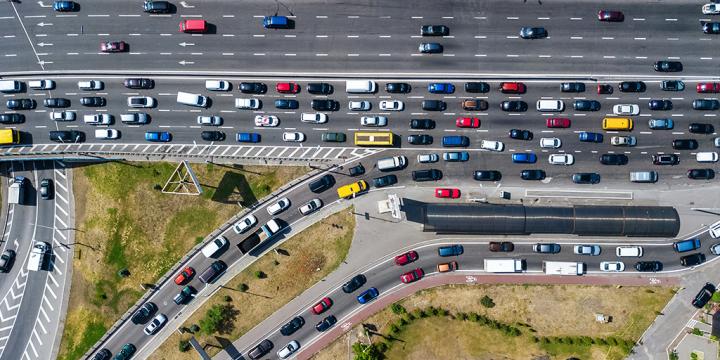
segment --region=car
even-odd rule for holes
[[[573,106],[575,110],[580,111],[597,111],[601,109],[601,103],[595,100],[576,100]]]
[[[255,126],[260,127],[275,127],[279,125],[279,120],[276,116],[270,115],[256,115],[254,119],[254,122]]]
[[[516,129],[512,129],[508,132],[508,136],[513,139],[524,140],[532,140],[533,138],[533,134],[531,131],[527,130]]]
[[[278,109],[296,109],[299,107],[299,103],[297,100],[291,99],[276,99],[274,102],[274,106]]]
[[[515,163],[535,163],[537,160],[537,156],[533,153],[529,152],[531,153],[518,153],[512,154],[512,162]]]
[[[687,176],[689,179],[700,180],[710,180],[714,178],[715,177],[715,173],[713,169],[691,169],[687,171]]]
[[[262,341],[248,352],[248,357],[252,360],[256,360],[260,359],[272,349],[274,345],[270,340],[266,339]]]
[[[655,272],[662,271],[663,267],[662,263],[658,261],[640,261],[635,264],[635,269],[640,272]]]
[[[456,199],[460,197],[460,190],[455,188],[436,188],[434,193],[436,198],[447,198]]]
[[[192,278],[195,274],[195,272],[194,268],[187,266],[189,267],[186,267],[176,276],[174,280],[175,284],[179,285],[183,285],[192,279]]]
[[[268,206],[266,210],[270,216],[275,215],[276,215],[280,213],[289,208],[291,204],[290,200],[286,197],[283,197],[274,203]]]
[[[346,136],[344,133],[336,132],[326,132],[321,135],[321,141],[326,142],[334,142],[341,143],[346,141]]]
[[[3,114],[0,114],[0,123],[5,124],[13,124],[22,123],[25,121],[25,117],[23,114],[15,113],[7,113]],[[51,113],[51,119],[53,114],[55,113]]]
[[[488,247],[489,251],[494,252],[512,252],[514,249],[514,244],[511,242],[490,242]]]
[[[548,163],[554,165],[570,165],[574,164],[574,156],[571,154],[551,154],[548,159]]]
[[[422,110],[429,111],[443,111],[445,110],[447,106],[445,102],[441,100],[423,100],[422,105]]]
[[[175,304],[179,305],[187,303],[190,299],[192,297],[196,294],[196,290],[192,287],[188,285],[186,285],[180,292],[173,297],[173,300]]]
[[[101,107],[106,105],[106,99],[103,97],[92,96],[94,97],[82,97],[80,100],[81,105],[91,107]]]
[[[720,34],[720,22],[701,22],[702,26],[703,33],[708,34]]]
[[[387,175],[373,179],[373,184],[376,188],[380,188],[390,186],[395,184],[398,182],[397,177],[398,176],[394,175],[390,174],[391,175]]]
[[[712,3],[708,3],[703,5],[702,8],[702,13],[705,15],[716,15],[720,14],[720,4],[713,2]]]
[[[387,83],[385,86],[386,92],[391,93],[408,93],[411,91],[411,87],[409,84],[405,83]]]
[[[660,72],[679,72],[683,70],[683,66],[681,62],[677,61],[666,61],[662,60],[664,61],[656,61],[654,65],[654,70]]]
[[[58,121],[74,121],[76,118],[76,113],[73,111],[62,111],[60,112],[51,112],[50,115],[51,120]],[[0,118],[1,120],[1,116],[0,114]],[[16,114],[19,115],[21,114]]]
[[[702,123],[693,123],[689,124],[688,129],[690,133],[705,134],[710,134],[714,133],[714,127],[712,124]]]
[[[11,99],[6,101],[6,107],[10,110],[30,110],[36,108],[36,102],[32,99],[28,99],[23,98],[19,99]]]
[[[287,358],[299,349],[300,347],[299,343],[295,340],[294,340],[290,342],[285,346],[276,352],[276,355],[281,359],[285,359]]]
[[[559,253],[561,249],[561,245],[554,243],[537,243],[532,246],[532,250],[537,253]]]
[[[230,90],[232,86],[230,82],[225,80],[206,80],[205,82],[205,86],[206,90],[213,91],[228,91]],[[181,25],[181,30],[184,26],[185,25]],[[193,31],[189,31],[187,32],[191,32]]]
[[[264,29],[290,29],[294,28],[294,21],[289,19],[287,16],[282,16],[275,15],[271,16],[264,16],[262,22]]]
[[[519,33],[520,37],[524,39],[538,39],[547,38],[548,34],[544,27],[522,27]]]
[[[468,161],[469,159],[469,153],[466,151],[459,151],[455,152],[444,152],[442,156],[443,160],[449,162],[461,162]]]
[[[702,253],[696,253],[689,255],[683,256],[680,258],[680,262],[682,266],[687,266],[687,267],[700,265],[701,264],[705,262],[706,258],[706,256]]]
[[[301,116],[301,122],[305,123],[309,123],[318,124],[327,123],[328,119],[328,118],[327,114],[321,113],[302,113]]]
[[[666,118],[668,119],[652,119],[648,121],[648,125],[650,129],[657,130],[670,130],[674,128],[674,122],[672,119]]]
[[[380,101],[379,106],[380,110],[387,111],[402,111],[404,108],[404,104],[402,101],[394,100],[382,100],[384,101]]]
[[[521,82],[501,82],[499,90],[500,89],[501,93],[508,94],[523,94],[526,92],[527,88],[525,84]]]
[[[450,94],[454,93],[455,89],[454,85],[450,83],[430,83],[427,88],[429,93],[436,94]]]
[[[71,12],[75,10],[77,6],[77,4],[73,1],[55,1],[53,4],[53,10],[59,12]]]
[[[672,141],[672,145],[673,149],[680,150],[694,150],[698,148],[698,142],[694,139],[676,139]]]
[[[502,152],[504,149],[504,143],[497,141],[481,140],[480,147],[481,149],[493,151]]]
[[[597,94],[612,94],[613,92],[613,86],[609,84],[598,84],[597,87]]]
[[[672,110],[673,106],[672,101],[668,100],[661,100],[653,99],[648,102],[648,106],[650,110]]]
[[[263,94],[267,92],[267,87],[268,86],[263,83],[257,82],[241,82],[239,85],[239,89],[241,93],[256,94]]]
[[[685,89],[685,85],[683,81],[679,80],[663,80],[661,83],[661,89],[664,91],[682,91]]]
[[[40,187],[39,192],[41,196],[41,198],[47,200],[52,198],[54,193],[54,189],[53,180],[51,179],[45,178],[40,181]]]
[[[712,297],[716,290],[716,286],[711,283],[706,283],[700,291],[695,297],[692,302],[692,305],[697,308],[703,308],[709,301]]]
[[[117,353],[113,359],[116,360],[130,360],[136,351],[136,346],[130,343],[127,343],[122,346],[121,350]]]
[[[585,90],[585,84],[580,82],[564,82],[560,84],[560,91],[563,92],[577,92],[577,93],[586,91]]]
[[[133,89],[150,89],[154,88],[154,80],[145,78],[129,78],[125,79],[123,83],[126,88]]]
[[[144,136],[146,141],[155,142],[167,142],[171,141],[172,135],[168,132],[147,131]]]
[[[426,181],[436,181],[442,179],[442,172],[438,169],[427,169],[425,170],[418,170],[412,171],[411,176],[413,181],[419,182]]]
[[[152,302],[146,302],[139,308],[134,312],[131,318],[131,322],[135,324],[145,324],[150,318],[158,309],[156,304]]]
[[[65,108],[70,106],[70,100],[63,98],[46,98],[43,100],[43,104],[45,107],[52,108]]]
[[[512,101],[503,101],[500,106],[502,111],[511,112],[523,112],[527,111],[528,107],[527,103],[523,101],[518,100],[514,100]]]
[[[219,126],[223,124],[223,118],[219,116],[198,116],[197,119],[197,124],[200,125]]]
[[[308,83],[306,87],[308,93],[322,95],[328,95],[333,93],[334,89],[332,85],[327,83]]]
[[[409,124],[411,129],[434,129],[436,125],[435,121],[430,119],[412,119]]]
[[[424,275],[424,271],[420,268],[417,268],[409,272],[404,273],[400,277],[401,282],[407,284],[407,283],[411,283],[421,279]]]
[[[402,266],[415,261],[419,258],[417,252],[415,251],[409,251],[405,253],[397,256],[396,256],[394,260],[395,264],[399,266]]]
[[[409,135],[407,138],[408,143],[414,145],[429,145],[433,143],[433,138],[431,135],[425,134],[421,134],[417,135]]]
[[[627,81],[619,83],[618,87],[621,92],[642,92],[646,91],[646,85],[644,82],[640,81]]]
[[[167,1],[149,0],[145,0],[143,8],[144,12],[151,13],[161,13],[163,14],[172,12],[172,5]]]
[[[110,125],[113,121],[113,116],[109,114],[103,113],[97,113],[95,114],[90,114],[84,115],[83,119],[86,124],[95,125]]]
[[[326,331],[327,330],[334,325],[337,321],[336,317],[332,315],[328,316],[318,323],[317,323],[315,327],[317,331],[322,332]]]
[[[480,125],[480,121],[478,118],[464,117],[458,117],[455,122],[456,126],[456,127],[463,128],[478,128]]]
[[[311,309],[314,314],[318,315],[328,310],[333,304],[332,300],[328,297],[325,297],[322,299],[317,303]]]
[[[583,142],[587,142],[602,143],[604,139],[603,135],[601,133],[587,132],[583,131],[578,134],[578,137],[579,141]]]
[[[202,131],[201,134],[201,139],[207,141],[221,141],[225,140],[226,136],[224,132],[218,131]]]
[[[379,294],[378,290],[376,288],[372,287],[363,292],[359,295],[357,297],[357,302],[361,304],[365,304],[375,299]]]
[[[624,271],[625,267],[624,263],[619,261],[602,261],[604,262],[600,262],[600,270],[606,272],[620,272]]]
[[[652,155],[652,161],[654,165],[675,165],[679,164],[679,157],[675,154],[654,154],[656,155]]]
[[[144,329],[144,333],[147,335],[151,335],[158,331],[167,321],[167,319],[166,315],[162,314],[157,314]]]
[[[636,104],[618,104],[613,106],[613,113],[616,115],[629,115],[631,116],[638,115],[640,111],[640,107]]]
[[[123,52],[127,51],[127,47],[128,47],[127,43],[124,41],[110,41],[106,42],[101,42],[100,45],[100,51],[106,53],[114,53]]]
[[[573,183],[578,184],[595,184],[599,183],[601,178],[600,174],[594,173],[575,173],[576,174],[573,174],[571,180],[572,178]]]
[[[14,262],[16,256],[16,252],[14,250],[10,249],[6,249],[0,256],[0,272],[6,273],[10,271]]]
[[[335,111],[339,109],[339,104],[337,101],[329,99],[315,99],[311,101],[311,108],[317,111]]]
[[[610,22],[620,22],[624,21],[624,14],[620,11],[604,10],[600,10],[598,13],[598,19],[599,21]]]
[[[465,91],[471,93],[486,93],[490,91],[490,86],[488,83],[484,82],[466,82],[464,86]]]
[[[456,244],[455,245],[443,246],[438,248],[438,256],[442,257],[459,256],[463,254],[464,253],[464,249],[462,245]]]
[[[323,204],[321,200],[316,198],[311,200],[305,204],[303,205],[298,209],[300,213],[304,216],[306,216],[316,211],[323,206]]]
[[[438,161],[439,160],[439,156],[438,155],[434,153],[429,153],[431,154],[418,154],[417,159],[418,163],[433,163]]]
[[[280,333],[284,336],[288,336],[292,334],[298,330],[305,324],[305,319],[301,316],[296,316],[291,320],[287,323],[282,326],[280,330]]]
[[[494,170],[478,170],[474,171],[473,176],[474,180],[479,181],[500,181],[502,176],[500,171]]]
[[[368,101],[350,101],[348,106],[350,111],[369,111],[371,108],[371,103]]]
[[[276,86],[276,91],[280,93],[286,93],[295,94],[299,92],[301,87],[297,84],[292,82],[283,82],[281,83],[277,83]]]
[[[443,47],[441,44],[437,43],[421,43],[418,48],[419,53],[442,53],[443,51]]]
[[[361,287],[365,284],[367,280],[365,276],[362,274],[358,274],[352,278],[342,286],[342,288],[343,292],[347,293],[351,293],[355,291]]]
[[[62,143],[79,143],[84,141],[85,137],[85,133],[81,131],[71,130],[61,130],[57,131],[49,131],[49,140]]]
[[[620,154],[608,153],[609,154],[604,154],[600,156],[600,163],[604,165],[626,165],[629,161],[628,157],[624,154]]]
[[[558,138],[541,138],[540,141],[540,147],[543,148],[557,148],[561,147],[562,143],[560,139]]]
[[[600,246],[596,245],[575,245],[574,248],[574,254],[581,255],[585,255],[596,256],[600,255],[601,251],[601,250]]]
[[[375,127],[382,127],[387,125],[388,121],[387,117],[383,116],[363,116],[365,117],[361,117],[361,121],[360,122],[362,126]]]
[[[569,128],[571,125],[571,120],[567,118],[547,118],[546,121],[546,127],[549,128]]]
[[[694,110],[718,110],[720,107],[720,101],[713,99],[697,99],[693,101],[692,105]]]
[[[362,164],[357,164],[359,165],[354,166],[349,169],[349,172],[350,176],[359,176],[364,174],[365,173],[365,169]]]
[[[634,146],[637,144],[637,140],[635,136],[612,136],[610,141],[611,145],[618,146]]]
[[[463,110],[470,111],[483,111],[488,109],[488,103],[486,100],[478,99],[467,99],[462,101],[461,105],[463,109]]]
[[[455,260],[450,262],[444,263],[439,263],[437,266],[437,270],[439,273],[455,271],[458,269],[458,264]]]
[[[709,83],[698,83],[696,87],[697,92],[700,93],[719,93],[720,91],[720,83],[716,82],[711,82]]]
[[[257,219],[254,215],[250,214],[238,221],[233,225],[233,230],[234,230],[236,234],[240,234],[246,231],[257,223]]]
[[[520,176],[522,180],[543,180],[547,177],[545,171],[538,169],[527,169],[521,171],[521,175]]]
[[[421,36],[445,36],[449,35],[449,29],[447,26],[443,25],[425,25],[421,26]]]
[[[104,128],[100,129],[96,129],[95,132],[95,138],[98,139],[107,140],[118,139],[120,136],[120,132],[115,129]]]
[[[332,187],[335,183],[335,178],[330,174],[326,174],[321,177],[309,183],[308,186],[309,190],[314,193],[321,193]]]

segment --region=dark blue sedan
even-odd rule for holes
[[[53,7],[54,11],[63,12],[69,12],[74,11],[76,7],[76,3],[73,1],[55,1],[53,5]]]
[[[360,304],[365,304],[375,299],[379,294],[378,290],[376,288],[372,287],[363,292],[359,295],[358,295],[357,299]]]
[[[454,93],[455,89],[455,85],[448,83],[432,83],[428,85],[428,90],[430,93],[439,94],[450,94]]]

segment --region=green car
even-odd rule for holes
[[[322,134],[321,138],[323,142],[339,142],[341,143],[346,141],[346,136],[344,133],[334,132],[328,132]]]
[[[132,343],[127,343],[121,348],[120,352],[115,355],[114,360],[129,360],[136,351],[136,347]]]

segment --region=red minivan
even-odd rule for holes
[[[205,33],[208,29],[206,20],[183,20],[179,25],[180,32],[189,33]]]

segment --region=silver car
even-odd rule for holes
[[[349,110],[354,111],[369,111],[371,108],[371,103],[368,101],[350,101],[349,104]]]
[[[580,255],[585,255],[596,256],[600,255],[601,250],[600,246],[596,245],[575,245],[574,248],[574,253]]]
[[[299,208],[299,212],[303,215],[305,216],[317,210],[323,206],[323,204],[321,200],[316,198],[311,200],[307,203]]]
[[[429,153],[431,154],[418,154],[417,159],[418,163],[433,163],[439,161],[439,157],[438,155],[434,153]]]
[[[363,116],[365,117],[361,117],[361,126],[376,127],[381,127],[386,126],[388,121],[387,117],[383,116]]]
[[[151,335],[153,334],[167,322],[167,318],[163,313],[156,315],[144,329],[144,333],[147,335]]]
[[[63,111],[61,112],[51,112],[50,115],[51,119],[55,121],[74,121],[76,118],[76,113],[73,111]]]

